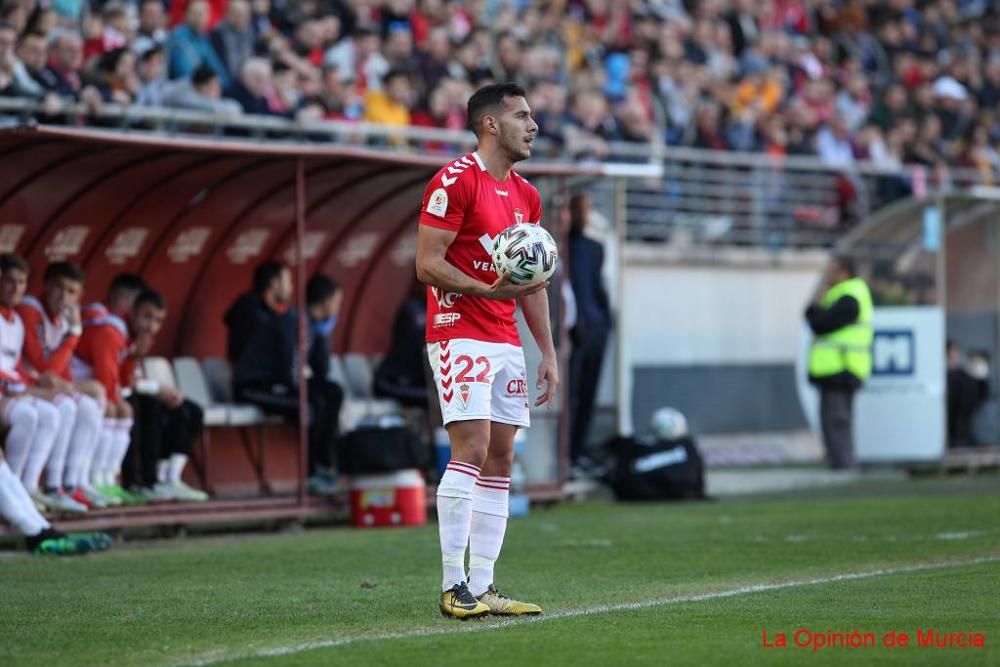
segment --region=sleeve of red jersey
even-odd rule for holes
[[[543,216],[543,212],[540,195],[534,187],[530,188],[531,195],[530,197],[531,201],[530,205],[531,207],[530,220],[539,225]]]
[[[463,222],[469,198],[468,192],[472,178],[461,178],[462,174],[457,168],[454,174],[449,174],[448,169],[454,167],[450,165],[441,170],[428,185],[423,196],[419,221],[422,224],[451,231],[458,231]]]
[[[63,339],[58,348],[51,353],[48,362],[48,370],[63,378],[69,378],[71,360],[79,340],[79,336],[71,334],[67,334]]]
[[[34,308],[24,305],[19,305],[16,310],[22,320],[24,327],[24,342],[22,350],[22,361],[26,361],[33,368],[41,373],[49,369],[45,356],[43,343],[40,334],[41,315]]]
[[[94,378],[103,385],[110,400],[117,400],[119,396],[119,387],[120,369],[119,357],[122,347],[121,336],[109,325],[99,327],[92,333],[93,339],[93,355],[92,366]]]
[[[133,355],[129,355],[121,365],[119,379],[120,383],[122,387],[132,387],[134,383],[138,359]]]

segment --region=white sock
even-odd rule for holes
[[[508,500],[510,481],[509,477],[481,477],[476,482],[472,492],[472,512],[470,534],[469,591],[476,596],[482,595],[494,581],[494,565],[500,553],[505,533],[509,510]]]
[[[59,411],[53,403],[35,398],[34,406],[38,416],[36,431],[25,467],[21,477],[25,487],[29,491],[37,491],[41,473],[51,454],[60,429],[60,416]]]
[[[91,481],[94,486],[103,486],[107,484],[105,471],[109,469],[111,465],[110,460],[113,455],[114,445],[114,439],[113,420],[105,418],[103,424],[98,444],[91,467]]]
[[[168,483],[170,462],[168,459],[161,459],[157,464],[157,483]]]
[[[3,420],[10,428],[5,440],[4,447],[6,459],[13,474],[19,477],[23,472],[27,462],[37,426],[37,413],[31,401],[26,399],[16,399],[7,403],[3,416]]]
[[[77,410],[76,417],[70,437],[64,474],[64,483],[67,488],[76,488],[88,482],[87,475],[100,432],[102,417],[102,412],[97,402],[89,396],[82,396],[77,399]]]
[[[437,509],[443,568],[442,590],[446,591],[458,583],[465,581],[465,554],[469,539],[472,510],[472,490],[480,471],[478,467],[470,464],[453,460],[449,463],[437,489]]]
[[[124,462],[130,443],[131,430],[133,423],[133,419],[118,419],[114,434],[114,456],[111,469],[112,484],[116,483]]]
[[[75,425],[77,413],[77,403],[72,397],[65,395],[60,395],[55,398],[54,404],[58,411],[60,425],[52,451],[45,466],[46,484],[46,490],[53,490],[61,488],[63,484],[68,457],[69,443]]]
[[[185,467],[188,461],[188,456],[180,453],[175,453],[170,455],[167,481],[173,483],[177,483],[181,482],[182,474]]]
[[[6,461],[0,460],[0,514],[6,521],[15,526],[26,536],[32,536],[51,526],[37,510],[21,483],[11,470]]]

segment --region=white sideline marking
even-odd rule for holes
[[[245,659],[283,656],[317,649],[330,648],[371,641],[379,641],[489,631],[519,625],[538,623],[561,619],[582,617],[624,611],[639,610],[668,605],[719,599],[749,594],[915,572],[996,562],[1000,561],[1000,554],[982,557],[906,565],[897,567],[841,574],[775,583],[756,584],[706,593],[682,595],[641,601],[600,605],[584,609],[569,610],[520,619],[510,618],[494,621],[475,621],[443,627],[418,629],[408,631],[361,635],[302,643],[291,646],[262,649],[236,655],[205,658],[190,662],[179,663],[179,667],[202,667]]]

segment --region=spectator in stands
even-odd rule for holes
[[[578,158],[602,159],[608,155],[607,141],[613,138],[616,132],[616,126],[607,101],[601,93],[593,90],[577,92],[570,105],[570,112],[564,120],[563,132],[569,153]]]
[[[123,392],[123,365],[129,353],[130,340],[126,321],[137,297],[145,288],[144,282],[136,274],[124,273],[118,275],[112,280],[104,303],[91,303],[84,307],[82,313],[83,330],[70,368],[74,381],[93,379],[102,385],[106,397],[105,412],[106,417],[99,442],[91,463],[89,474],[91,483],[101,495],[119,504],[143,504],[144,498],[122,488],[119,481],[122,465],[131,442],[130,434],[133,424],[133,411]]]
[[[371,90],[366,94],[364,120],[374,123],[396,127],[402,127],[410,125],[415,93],[411,79],[410,74],[404,70],[397,69],[386,73],[383,90]]]
[[[166,82],[162,87],[149,90],[148,94],[152,96],[159,95],[159,101],[164,107],[186,109],[209,112],[221,115],[236,116],[243,114],[243,108],[235,100],[223,98],[220,81],[216,72],[206,65],[198,67],[190,78]]]
[[[129,12],[122,3],[113,0],[104,5],[100,13],[102,25],[98,36],[95,40],[95,47],[99,56],[111,51],[127,47],[128,43],[126,35],[131,33],[129,25]]]
[[[44,97],[44,90],[41,85],[32,78],[25,66],[18,57],[17,52],[18,33],[12,25],[0,23],[0,96],[40,98]],[[44,47],[43,50],[43,61],[42,68],[44,68]]]
[[[582,472],[592,467],[587,448],[595,401],[606,348],[612,325],[612,316],[608,297],[603,281],[604,250],[602,244],[586,235],[590,206],[588,197],[580,192],[571,198],[569,204],[569,273],[576,309],[575,325],[569,334],[573,343],[570,366],[570,385],[569,394],[571,423],[570,430],[571,464]]]
[[[429,28],[423,50],[415,55],[418,78],[428,92],[437,88],[438,83],[441,79],[450,75],[452,70],[452,49],[447,27],[443,25],[437,25]]]
[[[158,292],[146,288],[136,298],[128,317],[129,334],[132,341],[130,357],[123,366],[123,383],[128,382],[132,389],[129,400],[134,412],[133,442],[124,461],[123,479],[126,486],[137,490],[151,501],[182,501],[203,502],[209,498],[205,492],[193,488],[182,482],[182,475],[203,425],[203,410],[175,389],[144,376],[142,361],[149,353],[166,316],[166,302]]]
[[[141,0],[138,6],[138,25],[135,38],[132,43],[132,49],[138,54],[144,53],[155,47],[161,49],[165,48],[168,36],[166,31],[167,21],[163,2],[159,0]]]
[[[230,78],[234,79],[241,73],[244,63],[257,53],[257,37],[251,25],[252,14],[250,6],[247,0],[229,0],[226,10],[225,19],[218,24],[211,34],[211,42],[219,58],[224,65]]]
[[[836,115],[829,124],[822,127],[817,134],[817,151],[821,160],[830,165],[843,167],[853,165],[855,161],[853,144],[850,139],[850,132],[848,122],[843,116]]]
[[[164,77],[164,56],[162,48],[158,46],[151,46],[137,53],[137,75],[139,88],[136,95],[135,104],[142,106],[165,106],[162,95],[163,90],[167,83]]]
[[[412,32],[408,21],[392,21],[386,27],[382,51],[391,69],[404,71],[411,75],[415,72],[416,65],[414,57],[414,46]]]
[[[323,66],[321,86],[317,96],[310,103],[318,105],[322,117],[329,120],[350,121],[361,119],[364,109],[363,99],[356,94],[353,79],[345,78],[337,66],[331,65]]]
[[[224,88],[229,85],[229,76],[225,66],[213,47],[208,35],[210,14],[209,4],[204,0],[193,0],[188,5],[185,14],[185,22],[172,30],[167,41],[167,49],[169,61],[169,74],[171,78],[189,77],[201,64],[209,66],[218,76]]]
[[[425,368],[426,296],[427,286],[415,280],[408,295],[396,312],[389,351],[374,372],[374,392],[376,396],[395,399],[405,406],[428,408],[429,389],[425,380]]]
[[[269,324],[287,310],[293,295],[292,274],[290,268],[280,262],[270,261],[259,265],[254,271],[252,289],[241,295],[225,313],[224,322],[227,328],[227,358],[232,366],[238,364],[251,337],[256,330]]]
[[[117,48],[103,54],[97,61],[94,70],[89,77],[92,84],[96,87],[104,101],[125,105],[131,104],[140,90],[140,82],[136,73],[135,56],[133,52],[125,48]]]
[[[61,32],[52,41],[49,64],[41,76],[41,84],[48,90],[65,100],[74,101],[79,100],[87,104],[91,110],[99,110],[101,103],[101,95],[95,87],[84,85],[81,73],[83,58],[83,43],[78,34],[70,32]]]
[[[45,271],[41,297],[25,296],[16,308],[25,328],[22,362],[23,373],[31,384],[53,396],[60,413],[60,429],[45,468],[45,493],[47,505],[77,511],[106,506],[106,501],[89,483],[87,476],[87,463],[93,456],[100,438],[104,412],[104,389],[92,379],[73,383],[69,366],[82,332],[80,306],[85,274],[79,266],[65,261],[50,264]]]
[[[268,96],[273,93],[272,68],[271,63],[266,59],[254,57],[249,59],[244,63],[239,79],[226,91],[226,95],[238,103],[246,114],[272,115],[276,113]]]
[[[729,146],[726,138],[722,130],[721,111],[718,104],[711,102],[706,102],[696,109],[695,116],[694,132],[691,140],[693,147],[714,150],[728,150]]]
[[[341,387],[329,379],[330,338],[335,328],[343,292],[333,279],[320,273],[311,278],[306,287],[306,314],[303,322],[307,333],[307,355],[304,366],[307,380],[309,436],[309,486],[312,493],[327,494],[333,492],[334,448],[343,394]],[[269,308],[246,314],[249,321],[256,315],[260,317],[234,365],[233,382],[236,399],[260,406],[264,411],[294,420],[302,418],[299,412],[299,372],[298,335],[299,315],[295,309],[283,314]],[[248,309],[260,307],[252,304]]]
[[[24,77],[19,77],[18,96],[41,100],[43,105],[43,111],[47,113],[53,113],[61,107],[61,102],[58,95],[48,90],[44,79],[48,56],[48,50],[44,36],[37,33],[27,33],[22,36],[18,49],[18,56],[23,67]],[[15,67],[15,77],[19,69]]]

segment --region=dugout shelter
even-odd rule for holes
[[[304,303],[304,281],[317,270],[330,273],[343,285],[345,297],[334,339],[334,350],[341,359],[374,360],[389,344],[395,311],[413,284],[418,207],[426,183],[449,157],[347,146],[177,138],[86,129],[38,127],[0,130],[0,252],[18,252],[31,264],[30,294],[38,289],[46,263],[64,258],[80,263],[87,272],[85,302],[103,299],[108,283],[118,272],[136,272],[167,298],[169,314],[152,354],[189,370],[225,357],[224,311],[249,286],[255,265],[276,258],[294,267],[298,303]],[[87,519],[91,526],[184,522],[178,512],[197,511],[202,518],[298,517],[318,509],[304,492],[305,431],[254,417],[226,404],[225,387],[208,375],[200,402],[207,403],[208,436],[197,453],[199,475],[218,499],[201,508],[139,508],[131,518],[117,514]],[[534,415],[529,444],[529,489],[538,497],[556,497],[564,473],[565,429],[559,412]],[[546,209],[569,180],[595,176],[597,172],[586,167],[529,162],[517,168],[539,188]],[[363,410],[375,404],[367,387],[351,387]],[[525,350],[532,370],[533,345],[526,340]],[[340,379],[354,385],[358,373]]]

